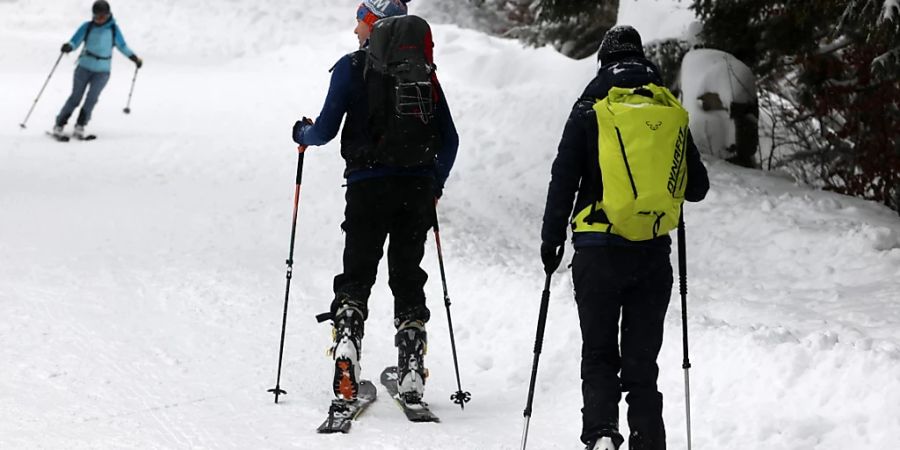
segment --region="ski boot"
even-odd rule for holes
[[[64,135],[64,126],[62,125],[55,125],[52,130],[52,135],[57,138],[65,136]]]
[[[406,404],[421,404],[424,392],[424,387],[428,372],[424,365],[424,356],[427,351],[427,336],[424,322],[412,319],[401,324],[395,337],[395,345],[398,349],[398,391],[401,398]]]
[[[84,127],[83,125],[76,124],[74,128],[73,136],[75,139],[84,140],[86,136],[85,132]]]
[[[364,319],[362,311],[351,304],[345,304],[339,308],[334,317],[334,324],[333,333],[334,343],[331,351],[335,364],[335,369],[333,383],[333,390],[336,397],[343,400],[350,401],[356,400],[358,392],[360,377],[361,342],[364,332]]]

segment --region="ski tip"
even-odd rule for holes
[[[398,368],[395,366],[387,366],[382,372],[380,376],[380,380],[381,384],[387,386],[388,383],[392,383],[396,384],[398,377]]]
[[[377,398],[377,389],[375,385],[369,380],[362,380],[359,384],[359,396],[373,399],[373,400]]]

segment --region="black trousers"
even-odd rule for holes
[[[375,177],[353,183],[347,186],[345,217],[342,228],[345,233],[345,245],[343,257],[343,272],[334,278],[335,299],[331,307],[332,314],[343,304],[350,302],[362,310],[364,317],[368,317],[368,300],[375,281],[379,262],[382,258],[385,240],[390,237],[387,251],[389,284],[394,297],[395,327],[408,320],[428,321],[430,313],[425,303],[424,286],[427,280],[427,274],[420,266],[427,234],[434,222],[435,215],[433,181],[429,177]]]
[[[586,443],[601,436],[611,436],[618,444],[624,440],[618,431],[618,405],[623,391],[627,393],[629,434],[629,449],[634,450],[665,450],[665,432],[662,416],[662,396],[657,387],[658,368],[656,360],[662,344],[664,320],[671,294],[673,278],[668,248],[623,247],[607,246],[577,249],[573,262],[573,278],[583,340],[582,355],[583,428],[581,439]]]

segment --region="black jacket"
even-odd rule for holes
[[[578,212],[602,198],[602,182],[598,159],[598,128],[596,114],[593,107],[597,100],[605,98],[612,87],[637,87],[650,83],[664,86],[658,69],[649,61],[643,58],[630,57],[619,61],[613,61],[601,67],[596,77],[590,83],[574,106],[566,124],[553,166],[544,215],[542,231],[543,242],[555,245],[564,244],[573,212]],[[692,138],[689,134],[687,158],[688,181],[684,199],[694,202],[703,200],[709,188],[708,175]],[[617,245],[670,246],[671,240],[667,235],[648,241],[632,242],[611,233],[576,233],[573,239],[576,247],[595,245]]]

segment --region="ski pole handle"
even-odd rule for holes
[[[687,295],[687,276],[686,237],[683,209],[679,219],[678,232],[677,231],[678,241],[679,275],[682,313],[683,339],[683,368],[688,370],[691,366],[689,358],[688,332]]]
[[[305,152],[308,146],[302,145],[297,147],[298,153],[298,166],[296,180],[296,185],[302,185],[302,170]]]
[[[539,314],[533,354],[534,352],[533,365],[526,408],[523,414],[527,417],[531,416],[537,372],[544,336],[549,304],[550,290],[549,290],[552,273],[548,273],[546,277],[544,291],[543,289]]]

